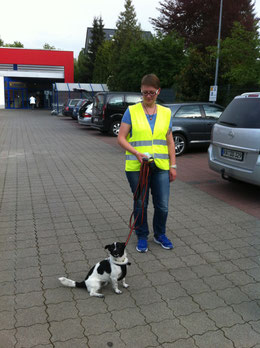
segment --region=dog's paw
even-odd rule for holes
[[[104,295],[100,293],[90,293],[90,296],[102,298],[104,297]]]
[[[115,293],[118,294],[122,294],[122,291],[118,289],[115,289]]]
[[[126,288],[130,287],[129,286],[127,283],[123,283],[123,287]]]

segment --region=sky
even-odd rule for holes
[[[50,0],[39,1],[31,0],[7,0],[1,2],[0,37],[5,43],[12,43],[19,40],[26,48],[41,49],[46,42],[57,49],[73,51],[76,59],[80,51],[85,45],[86,32],[87,28],[92,26],[94,17],[102,17],[105,28],[115,28],[120,12],[124,11],[124,0]],[[141,25],[142,30],[155,32],[150,22],[150,18],[156,18],[159,16],[160,0],[132,0],[138,20]],[[258,18],[260,16],[260,0],[255,0],[255,7]]]

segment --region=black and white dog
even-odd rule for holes
[[[125,283],[125,278],[127,271],[127,266],[130,265],[127,256],[125,249],[125,243],[115,242],[113,244],[107,245],[106,244],[105,249],[108,249],[110,253],[109,257],[93,266],[87,275],[85,281],[80,282],[76,282],[70,279],[63,277],[59,278],[60,282],[65,286],[71,287],[86,288],[90,294],[90,296],[104,297],[104,295],[98,292],[103,285],[107,285],[110,281],[114,290],[117,294],[121,294],[123,292],[118,289],[118,281],[122,280],[123,286],[126,289],[129,285]]]

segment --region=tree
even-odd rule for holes
[[[260,55],[259,50],[260,44],[258,34],[245,30],[240,23],[234,23],[231,35],[221,42],[220,58],[220,62],[218,80],[219,89],[218,94],[218,103],[225,105],[231,100],[233,96],[247,90],[249,91],[256,88],[259,83],[260,69],[260,65],[259,61]],[[208,100],[209,92],[209,87],[213,84],[214,80],[215,69],[217,50],[217,46],[210,46],[204,51],[199,50],[195,47],[187,49],[187,63],[179,73],[176,80],[178,87],[177,94],[177,98],[183,101],[187,100],[192,101],[196,101]]]
[[[215,61],[208,52],[203,52],[199,50],[195,47],[187,48],[186,55],[186,59],[185,63],[182,68],[179,72],[176,77],[176,82],[177,90],[176,97],[178,101],[204,101],[208,100],[209,92],[209,88],[212,83],[214,75],[215,67]]]
[[[222,78],[230,84],[241,86],[256,85],[259,81],[259,65],[260,51],[259,53],[260,41],[258,36],[253,32],[245,30],[240,23],[235,23],[231,33],[231,36],[226,38],[221,44],[220,59],[222,63]]]
[[[124,11],[120,13],[116,25],[117,30],[114,36],[114,42],[112,50],[111,67],[111,74],[108,83],[110,89],[115,90],[119,90],[122,88],[122,84],[120,80],[121,74],[122,69],[124,69],[125,59],[131,46],[139,40],[141,40],[141,29],[140,24],[137,23],[136,13],[133,5],[131,0],[125,0],[125,5]]]
[[[79,59],[74,61],[74,76],[75,82],[86,82],[90,81],[90,67],[89,69],[90,64],[89,59],[85,52],[85,48],[82,48],[79,54],[78,58]]]
[[[79,68],[78,64],[78,61],[75,57],[74,60],[74,80],[75,82],[79,82],[80,76]]]
[[[125,0],[125,11],[121,12],[118,18],[116,25],[117,30],[114,36],[115,46],[118,48],[122,47],[121,48],[126,46],[134,40],[142,38],[141,37],[141,28],[139,23],[138,25],[135,9],[132,3],[132,0]]]
[[[174,31],[176,31],[180,36],[185,38],[186,46],[195,45],[203,49],[208,46],[217,45],[217,39],[219,17],[220,0],[213,0],[209,1],[201,0],[164,0],[160,2],[161,7],[159,10],[161,14],[159,18],[155,19],[150,19],[156,30],[165,34]],[[259,19],[255,17],[254,6],[254,0],[225,0],[223,3],[222,28],[221,33],[222,40],[230,35],[234,22],[239,22],[249,31],[256,31],[256,25]]]
[[[104,26],[103,21],[101,17],[97,18],[98,17],[94,17],[92,27],[92,31],[91,29],[92,35],[91,42],[89,46],[89,51],[87,52],[89,55],[90,59],[94,64],[97,53],[97,52],[99,48],[102,44],[104,42],[105,38]]]
[[[93,82],[93,75],[95,67],[95,63],[97,55],[99,48],[105,40],[105,34],[103,28],[104,28],[103,21],[101,17],[97,18],[95,16],[93,21],[92,36],[92,41],[89,47],[88,53],[85,49],[86,48],[82,48],[80,52],[77,60],[74,60],[74,78],[75,82]]]
[[[13,41],[15,42],[8,44],[10,43],[4,44],[3,43],[3,47],[18,47],[22,48],[25,46],[19,41]]]
[[[0,37],[0,47],[4,46],[4,42]]]
[[[55,46],[52,46],[47,43],[46,42],[43,46],[43,49],[50,50],[55,50]]]
[[[175,84],[175,78],[184,65],[185,64],[184,45],[184,40],[178,37],[174,34],[169,34],[171,35],[154,37],[150,40],[140,39],[129,47],[127,54],[121,57],[121,68],[117,75],[118,86],[120,90],[136,91],[140,90],[140,82],[142,77],[146,74],[151,73],[155,73],[160,79],[162,87],[173,87]]]
[[[108,79],[111,74],[110,68],[111,66],[112,54],[112,50],[113,42],[111,41],[104,41],[102,45],[99,48],[97,52],[93,74],[93,82],[98,83],[106,83]]]
[[[88,55],[88,59],[90,76],[90,79],[92,82],[95,65],[95,62],[97,54],[99,48],[103,43],[105,39],[104,25],[101,17],[97,18],[95,16],[93,21],[92,28],[92,40],[89,46],[89,51],[85,53]]]

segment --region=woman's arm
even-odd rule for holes
[[[138,152],[127,140],[127,137],[131,129],[131,125],[130,125],[126,123],[122,122],[120,128],[118,136],[118,144],[127,151],[130,152],[135,155],[139,162],[142,163],[142,158],[144,157],[148,157],[143,154]]]
[[[167,143],[169,156],[170,166],[172,165],[176,165],[175,147],[175,145],[172,134],[171,129],[169,129],[166,136]],[[174,181],[176,178],[176,168],[170,168],[169,173],[170,178],[170,182]]]

